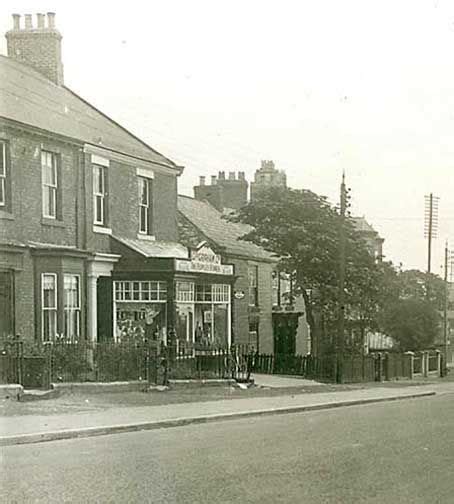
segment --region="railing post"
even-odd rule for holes
[[[429,369],[429,354],[427,351],[423,351],[422,353],[423,371],[423,375],[424,377],[428,377]]]
[[[21,335],[17,333],[15,342],[16,348],[16,375],[17,383],[23,385],[23,361],[22,363],[23,355],[23,343],[21,340]]]
[[[407,356],[407,357],[409,364],[409,379],[412,380],[414,375],[414,359],[415,355],[414,352],[408,351],[403,355]]]
[[[441,358],[442,356],[441,351],[437,349],[436,351],[437,355],[437,374],[438,376],[442,376]]]

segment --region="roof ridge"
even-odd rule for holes
[[[62,87],[65,89],[78,99],[80,100],[107,119],[109,121],[139,142],[145,147],[161,157],[170,163],[169,167],[177,169],[178,165],[162,154],[153,148],[126,128],[113,119],[105,113],[83,98],[74,91],[67,86],[63,85]]]

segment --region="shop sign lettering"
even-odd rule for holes
[[[221,264],[221,257],[208,247],[204,246],[198,250],[193,252],[190,260],[176,259],[176,270],[186,272],[197,272],[218,274],[225,275],[233,275],[233,266]]]

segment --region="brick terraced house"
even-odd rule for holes
[[[188,338],[208,338],[229,344],[231,336],[231,286],[235,279],[233,265],[224,264],[210,249],[196,250],[190,258],[190,251],[178,242],[177,211],[177,178],[184,169],[159,153],[77,95],[64,85],[61,52],[61,35],[55,26],[54,13],[38,14],[36,27],[30,14],[22,27],[20,15],[14,15],[14,27],[7,34],[8,57],[0,56],[0,280],[0,336],[18,334],[30,341],[120,339],[130,334],[148,335],[166,341],[170,329],[176,328]]]

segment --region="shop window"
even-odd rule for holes
[[[115,284],[115,301],[146,301],[150,302],[157,301],[167,301],[167,286],[166,282],[158,281],[117,281]]]
[[[80,338],[81,303],[80,298],[80,279],[79,275],[64,274],[64,335],[66,339],[73,341]]]
[[[103,166],[94,164],[93,167],[93,201],[94,225],[107,226],[107,210],[108,206],[107,185],[107,168]]]
[[[176,301],[183,303],[190,303],[195,301],[194,282],[184,282],[178,281],[176,284]]]
[[[139,197],[139,233],[147,235],[152,235],[152,227],[151,223],[152,217],[151,210],[152,212],[152,180],[148,178],[142,177],[138,177]]]
[[[116,305],[116,326],[115,337],[117,341],[135,341],[137,342],[146,340],[153,341],[158,343],[162,342],[166,343],[167,335],[166,329],[167,313],[167,308],[166,303],[158,302],[137,303],[119,302]]]
[[[249,266],[248,270],[249,292],[249,306],[258,306],[258,266]]]
[[[42,205],[43,217],[51,219],[57,219],[60,212],[59,206],[60,204],[58,196],[59,173],[58,166],[58,155],[55,153],[46,151],[42,151],[41,154],[42,180]]]
[[[54,340],[57,334],[57,275],[53,273],[43,273],[41,278],[42,300],[42,337],[43,341],[50,341]]]
[[[229,303],[230,301],[230,286],[225,284],[213,284],[212,287],[212,299],[214,303]]]
[[[196,302],[212,302],[212,285],[210,284],[198,284],[195,286],[195,290]]]

